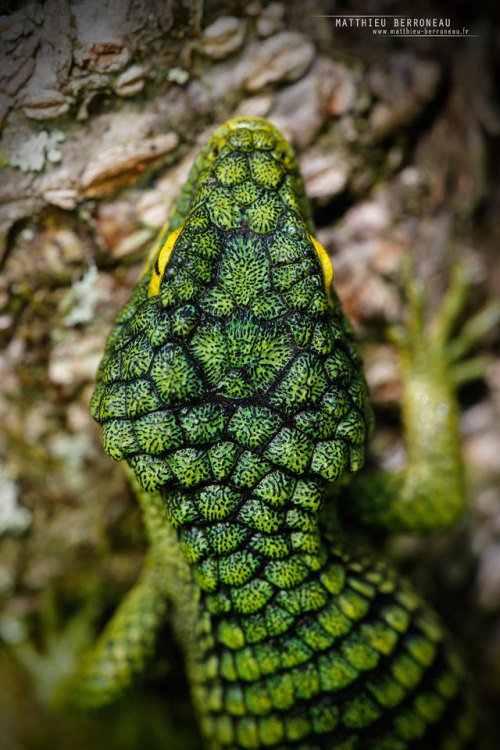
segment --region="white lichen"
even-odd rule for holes
[[[19,645],[25,641],[28,635],[28,631],[26,626],[19,617],[5,616],[0,619],[0,639],[5,643],[11,646]]]
[[[11,155],[9,159],[10,166],[19,167],[23,172],[36,171],[42,171],[47,160],[52,163],[59,163],[62,159],[62,154],[60,150],[60,144],[64,142],[65,138],[65,134],[59,130],[55,130],[50,132],[43,130],[27,139],[24,143],[19,151]]]
[[[90,322],[93,319],[95,307],[99,300],[100,293],[96,288],[96,283],[98,276],[98,272],[96,266],[91,266],[85,274],[80,280],[75,282],[66,294],[62,299],[60,305],[63,310],[67,311],[62,320],[63,324],[67,327],[72,327],[81,324]]]
[[[2,463],[0,461],[0,535],[5,533],[20,534],[26,530],[31,524],[31,512],[18,504],[18,493],[16,484],[7,474]]]
[[[185,84],[189,79],[190,75],[188,71],[180,67],[175,67],[170,69],[167,75],[167,79],[172,82],[176,83],[181,86]]]

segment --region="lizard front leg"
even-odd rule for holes
[[[364,524],[379,526],[392,531],[417,533],[442,531],[452,526],[460,519],[466,503],[460,441],[459,418],[456,390],[459,385],[481,376],[485,368],[484,358],[478,357],[463,359],[468,352],[500,319],[500,305],[493,301],[465,323],[462,330],[454,337],[453,332],[464,307],[470,283],[470,272],[465,264],[457,263],[453,270],[450,286],[439,309],[430,324],[425,323],[425,296],[422,282],[415,278],[413,269],[408,268],[409,276],[405,286],[408,308],[408,326],[391,329],[390,337],[398,349],[402,388],[401,409],[408,456],[406,467],[394,473],[380,472],[355,478],[349,490],[349,508]]]

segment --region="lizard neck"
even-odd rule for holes
[[[324,502],[325,486],[318,480],[305,478],[297,479],[275,470],[259,480],[254,478],[252,487],[244,487],[226,483],[213,484],[187,492],[183,490],[168,492],[165,497],[167,512],[171,522],[177,528],[181,551],[192,568],[194,580],[200,588],[208,610],[215,615],[232,612],[238,615],[253,615],[282,592],[295,588],[313,572],[321,571],[326,559],[325,545],[320,530],[318,512]],[[237,467],[232,476],[238,480],[242,473]]]

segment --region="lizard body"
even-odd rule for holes
[[[217,129],[196,161],[167,234],[161,240],[108,340],[92,403],[92,415],[102,425],[105,450],[116,460],[126,460],[136,477],[152,549],[142,578],[79,672],[82,701],[94,705],[119,692],[145,665],[170,597],[205,744],[213,750],[266,747],[278,750],[401,750],[423,748],[458,750],[470,746],[474,722],[462,667],[438,619],[388,564],[362,552],[334,519],[327,532],[320,519],[329,486],[361,467],[371,418],[361,360],[331,282],[331,265],[316,240],[299,170],[291,148],[272,125],[257,118],[239,118]],[[461,505],[460,488],[433,500],[446,525]],[[381,493],[373,504],[381,518],[397,503],[396,484],[388,495]],[[353,510],[370,521],[370,491]],[[436,397],[451,404],[448,433],[456,431],[452,393]],[[456,438],[443,461],[456,474]],[[432,503],[419,526],[432,527]],[[335,498],[328,498],[323,513],[335,514]],[[400,512],[397,527],[405,526]]]

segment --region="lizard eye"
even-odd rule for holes
[[[159,295],[160,284],[168,262],[174,247],[176,241],[183,227],[181,226],[180,228],[170,234],[158,253],[157,257],[152,270],[148,295],[150,297]]]
[[[310,234],[310,238],[322,266],[325,289],[329,296],[330,288],[333,278],[333,267],[329,255],[320,243]]]

